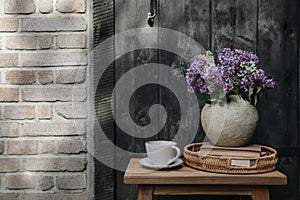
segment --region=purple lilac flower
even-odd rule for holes
[[[192,92],[194,92],[196,88],[200,93],[205,94],[210,94],[214,92],[223,86],[223,83],[222,78],[218,69],[215,64],[214,59],[210,52],[209,52],[205,55],[199,55],[195,58],[193,63],[191,65],[187,70],[186,75],[186,79],[188,86],[189,84],[188,90]]]
[[[189,88],[188,88],[190,92],[194,92],[196,88],[197,89],[203,94],[207,94],[207,88],[203,79],[201,76],[201,74],[203,70],[204,65],[206,64],[206,60],[204,56],[200,55],[198,56],[197,56],[191,66],[187,70],[186,75],[186,79],[187,83],[189,86]]]
[[[259,58],[256,55],[251,52],[245,51],[240,49],[232,50],[229,48],[224,48],[223,52],[219,54],[218,58],[221,66],[222,66],[227,69],[228,73],[229,73],[233,75],[237,75],[242,68],[241,68],[240,64],[243,62],[249,62],[251,61],[255,63],[256,66],[259,62]]]
[[[189,86],[188,89],[191,93],[198,89],[203,94],[211,94],[215,92],[222,92],[226,94],[237,94],[256,104],[257,97],[262,89],[273,89],[276,85],[274,80],[267,77],[262,69],[258,68],[259,60],[258,56],[253,53],[239,49],[232,50],[229,48],[225,48],[218,56],[219,63],[216,67],[212,54],[209,52],[205,55],[201,55],[197,56],[191,66],[187,70],[186,79]]]

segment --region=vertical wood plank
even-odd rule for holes
[[[152,121],[156,120],[158,125],[159,118],[159,114],[158,112],[150,118],[149,113],[150,108],[155,104],[159,104],[158,91],[158,80],[156,84],[147,84],[136,90],[134,97],[135,101],[135,105],[133,110],[132,110],[135,122],[141,126],[146,126]],[[140,49],[135,52],[135,66],[138,66],[146,64],[152,64],[152,69],[158,77],[158,49]],[[137,0],[136,26],[138,28],[148,28],[147,15],[150,10],[150,1],[143,1]],[[145,153],[145,142],[159,139],[158,138],[158,133],[149,138],[135,138],[135,152]],[[154,31],[152,30],[153,34],[149,37],[143,38],[143,41],[135,41],[138,43],[151,43],[157,45],[158,41],[158,31]],[[136,76],[134,81],[139,81],[143,82],[144,76]],[[137,135],[143,135],[142,128],[135,131]],[[158,16],[155,20],[153,27],[157,27],[159,19]],[[157,125],[152,131],[152,133],[156,133],[158,129]],[[154,197],[150,197],[155,200],[159,198],[155,196]]]
[[[166,123],[162,129],[159,134],[159,139],[164,140],[172,140],[177,132],[180,121],[180,108],[179,103],[177,99],[172,92],[168,89],[160,86],[159,91],[160,104],[163,105],[168,115]],[[184,23],[184,1],[180,0],[171,0],[173,1],[165,0],[161,0],[159,10],[159,27],[170,29],[181,32],[182,28],[182,24]],[[180,58],[172,53],[159,50],[159,62],[164,65],[171,66],[175,63],[180,63]],[[168,81],[165,77],[159,77],[159,82]],[[176,44],[180,44],[179,37],[178,40],[173,42]],[[159,41],[160,44],[164,41]]]
[[[137,9],[136,4],[137,0],[115,0],[115,34],[128,30],[136,28],[136,15]],[[123,180],[124,172],[116,171],[116,182],[115,186],[116,190],[116,195],[115,199],[119,200],[128,199],[136,199],[136,194],[137,190],[135,185],[124,185]],[[135,56],[133,51],[122,56],[115,61],[115,77],[116,83],[124,74],[135,66]],[[127,151],[134,152],[135,150],[135,139],[126,133],[121,130],[118,126],[116,126],[115,145]],[[125,49],[121,49],[126,47],[127,44],[129,47],[133,45],[135,41],[135,37],[131,37],[124,41],[115,41],[115,50],[117,55]],[[116,163],[125,163],[129,161],[128,159],[123,157],[120,155],[116,155]],[[134,87],[134,80],[127,82],[128,87]],[[118,94],[116,94],[116,100],[121,101],[122,97]],[[116,115],[120,114],[116,107]],[[130,105],[121,105],[127,107]],[[133,102],[135,101],[133,98]]]
[[[153,120],[159,121],[159,112],[150,119],[149,110],[151,106],[158,103],[158,80],[156,84],[148,84],[143,86],[136,91],[135,100],[135,108],[134,112],[135,120],[138,125],[143,126],[147,125]],[[146,64],[152,64],[152,69],[158,77],[158,49],[140,49],[135,52],[135,65],[138,66]],[[147,14],[150,10],[150,1],[137,1],[137,5],[136,28],[148,28],[149,26],[147,20]],[[145,153],[145,141],[155,140],[159,137],[157,134],[152,137],[148,138],[135,138],[135,152]],[[158,31],[153,31],[152,28],[153,33],[150,37],[144,38],[143,41],[135,41],[141,43],[151,43],[157,45],[158,41]],[[143,82],[144,77],[138,75],[135,80]],[[157,27],[159,18],[156,18],[153,27]],[[157,132],[158,127],[154,127],[152,131],[153,133]],[[142,135],[142,130],[136,130],[138,135]]]
[[[223,48],[227,47],[232,48],[238,48],[256,52],[257,19],[257,1],[247,0],[229,0],[225,1],[219,0],[212,0],[212,48],[213,52],[220,52]]]
[[[298,36],[297,34],[298,38],[298,78],[300,75],[300,3],[298,0]],[[298,113],[300,113],[300,78],[298,81]],[[300,149],[300,117],[298,114],[298,149]],[[298,172],[298,199],[300,199],[300,171],[299,169]],[[297,164],[298,170],[300,166],[300,157],[298,154],[298,166]]]
[[[270,191],[271,195],[271,199],[279,200],[284,199],[297,199],[298,187],[298,181],[296,176],[295,178],[295,173],[296,175],[299,170],[299,168],[297,164],[299,157],[294,156],[290,156],[286,155],[288,156],[280,156],[279,159],[277,167],[279,171],[280,171],[286,175],[288,179],[288,181],[287,185],[282,186],[278,187],[271,187]]]
[[[236,0],[235,4],[237,9],[236,25],[236,29],[234,37],[234,48],[238,48],[247,50],[248,51],[256,52],[257,50],[257,14],[258,8],[257,1],[255,0]]]
[[[159,14],[160,27],[174,30],[187,35],[191,37],[205,48],[210,48],[210,0],[190,0],[180,1],[181,0],[172,1],[164,0],[160,2],[160,16]],[[179,126],[192,127],[188,124],[182,124],[181,118],[180,105],[174,93],[166,88],[160,86],[160,102],[165,108],[168,115],[167,121],[163,129],[159,134],[160,139],[164,139],[169,140],[174,139],[178,130]],[[189,59],[185,60],[179,56],[161,50],[159,54],[160,63],[169,66],[174,70],[179,70],[185,68],[187,68],[192,60],[191,51],[194,51],[191,44],[189,44],[181,38],[175,38],[173,43],[180,52]],[[182,85],[180,90],[187,91],[186,85]],[[164,77],[160,77],[160,81],[169,81]],[[175,140],[179,141],[184,138],[176,138]],[[193,116],[187,116],[192,119],[193,119]],[[195,123],[191,119],[190,123]]]
[[[149,11],[149,1],[128,0],[120,1],[122,0],[117,0],[116,15],[116,33],[131,29],[148,27],[147,20],[147,14]],[[143,126],[148,124],[150,119],[148,113],[149,113],[149,109],[153,104],[157,104],[158,100],[158,86],[154,84],[155,85],[146,85],[138,88],[132,96],[131,99],[130,105],[123,105],[129,107],[132,119],[137,125]],[[128,71],[140,65],[151,63],[157,63],[158,61],[157,50],[147,49],[138,49],[125,55],[116,61],[116,78],[117,80]],[[147,140],[152,140],[158,137],[156,136],[149,138],[135,138],[122,131],[117,127],[116,143],[118,147],[120,147],[128,151],[144,153],[145,152],[144,143]],[[134,186],[124,185],[123,178],[124,173],[120,172],[117,172],[116,181],[118,190],[117,191],[117,199],[135,199],[136,191],[136,187]],[[125,41],[116,41],[116,49],[121,51],[120,47],[125,48],[141,43],[147,43],[144,41],[139,41],[137,37],[134,36]],[[137,81],[143,81],[144,77],[136,76],[134,80],[132,80],[125,85],[128,87],[135,88]],[[157,38],[158,32],[150,38],[145,38],[148,42],[157,43]],[[140,129],[135,129],[135,135],[141,135],[142,133]],[[158,114],[150,120],[158,120]],[[128,158],[117,157],[117,160],[123,160]],[[135,33],[139,34],[138,29]],[[157,71],[157,67],[153,70]],[[123,97],[116,97],[121,99]]]
[[[207,50],[211,49],[210,48],[211,34],[210,35],[211,29],[211,25],[210,21],[211,19],[211,15],[210,0],[185,0],[184,8],[183,23],[180,25],[183,33],[191,37]]]
[[[191,37],[201,45],[204,49],[209,50],[211,49],[211,0],[185,0],[184,9],[184,23],[181,24],[182,28],[182,33],[183,33]],[[199,142],[204,140],[205,134],[201,127],[200,120],[199,123],[199,129],[193,142]],[[200,95],[198,101],[200,104],[204,101]],[[191,113],[188,118],[193,119],[193,115]],[[189,63],[188,61],[185,67],[189,67]],[[192,119],[190,123],[195,123]],[[189,127],[188,123],[186,126]],[[190,62],[193,60],[191,58]],[[183,46],[186,44],[182,44]],[[189,49],[189,47],[186,48]],[[185,89],[187,88],[182,88]]]
[[[109,139],[103,139],[98,133],[96,128],[94,128],[94,148],[95,158],[99,158],[100,156],[108,160],[114,160],[113,149],[109,148],[105,148],[105,151],[99,148],[99,143],[104,146],[114,140],[114,123],[110,104],[111,94],[114,84],[114,67],[112,64],[103,75],[100,81],[94,79],[94,88],[96,88],[95,103],[96,120],[100,123],[103,131]],[[108,66],[103,66],[103,62],[100,55],[114,56],[114,41],[101,48],[97,46],[106,39],[114,35],[114,5],[113,0],[105,0],[101,1],[97,1],[93,1],[94,17],[93,45],[94,61],[92,66],[94,67],[93,71],[95,76],[99,73],[99,69]],[[94,159],[95,174],[94,181],[95,199],[109,200],[114,198],[114,170],[101,163],[98,159]]]
[[[277,83],[277,88],[269,91],[264,92],[263,96],[260,100],[258,107],[260,111],[260,122],[258,128],[258,142],[267,144],[276,147],[294,147],[298,146],[298,124],[297,95],[299,80],[297,60],[298,60],[297,49],[298,14],[297,8],[298,0],[259,0],[258,31],[258,54],[260,58],[260,66],[265,70],[267,74],[271,74]]]
[[[236,27],[236,23],[237,11],[235,5],[235,0],[229,0],[225,1],[219,0],[212,0],[212,33],[212,51],[215,52],[219,52],[225,47],[233,48],[235,43],[234,42]]]
[[[210,49],[210,0],[161,0],[159,10],[159,27],[170,29],[190,36],[205,48]],[[160,87],[159,93],[160,103],[165,109],[168,114],[167,122],[159,135],[159,139],[166,140],[171,140],[175,138],[175,140],[179,141],[184,138],[177,138],[176,136],[179,126],[192,127],[187,124],[182,124],[181,119],[180,105],[174,93],[166,88]],[[188,63],[193,59],[185,60],[174,54],[160,50],[159,55],[159,62],[165,65],[170,66],[173,70],[188,67]],[[189,57],[189,51],[193,51],[190,45],[180,38],[176,38],[173,42],[177,48],[187,57]],[[160,196],[160,200],[166,200],[170,199],[174,200],[189,199],[199,199],[199,197],[188,196]],[[160,82],[165,81],[169,81],[164,77],[159,76]],[[188,90],[184,84],[180,90]],[[191,124],[195,122],[190,119]],[[190,118],[193,119],[191,114]]]

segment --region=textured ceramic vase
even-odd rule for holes
[[[229,96],[230,101],[222,105],[218,103],[214,104],[206,104],[203,108],[201,112],[201,123],[204,131],[209,140],[214,144],[220,146],[226,146],[230,147],[237,146],[243,146],[247,144],[251,138],[255,131],[258,123],[258,113],[256,107],[252,105],[247,101],[244,100],[236,95],[232,95],[234,96]]]

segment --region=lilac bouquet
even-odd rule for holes
[[[263,89],[271,89],[275,87],[275,82],[273,79],[266,77],[264,70],[258,68],[259,59],[258,56],[250,52],[238,49],[232,50],[229,48],[225,48],[218,56],[218,63],[215,64],[214,58],[211,52],[209,51],[204,55],[198,55],[186,72],[186,79],[188,86],[188,91],[193,92],[198,91],[202,94],[209,96],[208,101],[213,102],[220,100],[228,95],[238,95],[247,100],[254,105],[256,105],[258,99],[261,95]]]

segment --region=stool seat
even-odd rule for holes
[[[145,168],[140,164],[138,158],[132,158],[130,161],[124,176],[124,184],[138,184],[138,200],[151,200],[153,195],[250,195],[253,200],[269,200],[269,191],[268,186],[277,185],[287,185],[287,177],[278,170],[262,174],[244,175],[222,174],[206,172],[198,170],[185,166],[177,169],[169,170],[153,170]]]

